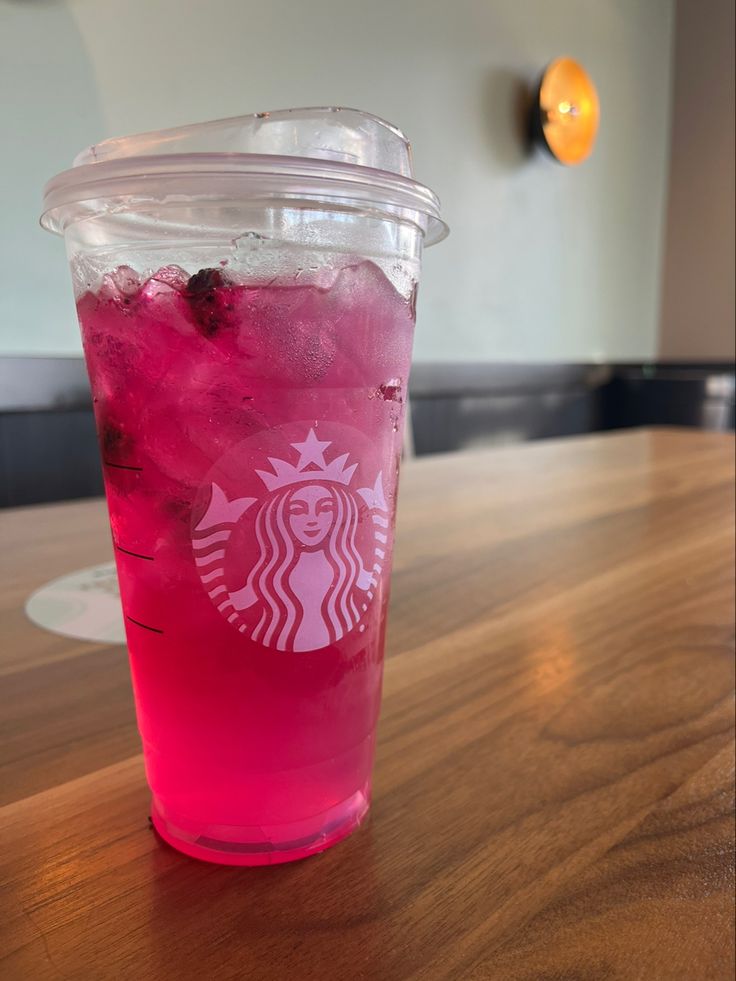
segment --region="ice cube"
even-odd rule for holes
[[[114,302],[119,305],[129,305],[140,289],[141,279],[139,275],[133,268],[123,265],[111,272],[104,275],[98,294],[100,299]]]

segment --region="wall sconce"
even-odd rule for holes
[[[580,64],[569,58],[557,58],[549,64],[542,74],[533,103],[531,120],[532,138],[562,164],[570,166],[579,164],[589,156],[594,146],[599,126],[600,110],[597,92],[591,79]]]

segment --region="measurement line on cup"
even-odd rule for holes
[[[137,472],[143,472],[143,467],[119,464],[108,461],[103,458],[103,465],[113,468]]]
[[[122,552],[127,555],[139,558],[148,561],[154,561],[154,557],[131,551],[124,548],[116,543],[115,545],[116,549]]]
[[[126,619],[138,626],[149,631],[162,635],[165,632],[161,629],[150,626],[139,621],[126,614]]]

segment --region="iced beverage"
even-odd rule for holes
[[[94,405],[154,825],[162,837],[189,855],[216,862],[249,865],[288,861],[320,851],[352,832],[367,812],[379,707],[399,468],[422,242],[444,235],[432,193],[413,182],[407,141],[394,127],[352,110],[297,110],[115,140],[92,148],[47,187],[45,225],[65,233]]]
[[[180,268],[163,268],[143,281],[131,268],[118,268],[77,301],[91,382],[142,737],[157,829],[203,858],[218,852],[268,862],[321,848],[350,831],[367,810],[378,707],[404,403],[413,329],[413,303],[399,295],[376,265],[366,262],[342,267],[326,284],[240,283],[221,267],[189,274]]]

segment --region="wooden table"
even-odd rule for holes
[[[385,979],[714,980],[733,977],[733,441],[729,436],[680,431],[639,431],[422,460],[406,466],[403,478],[385,692],[371,817],[359,833],[325,854],[293,865],[247,870],[212,866],[185,858],[161,843],[147,825],[148,805],[124,649],[66,640],[32,626],[21,611],[28,592],[49,578],[111,556],[103,503],[96,501],[0,513],[2,648],[0,783],[1,825],[0,976],[5,979]]]

